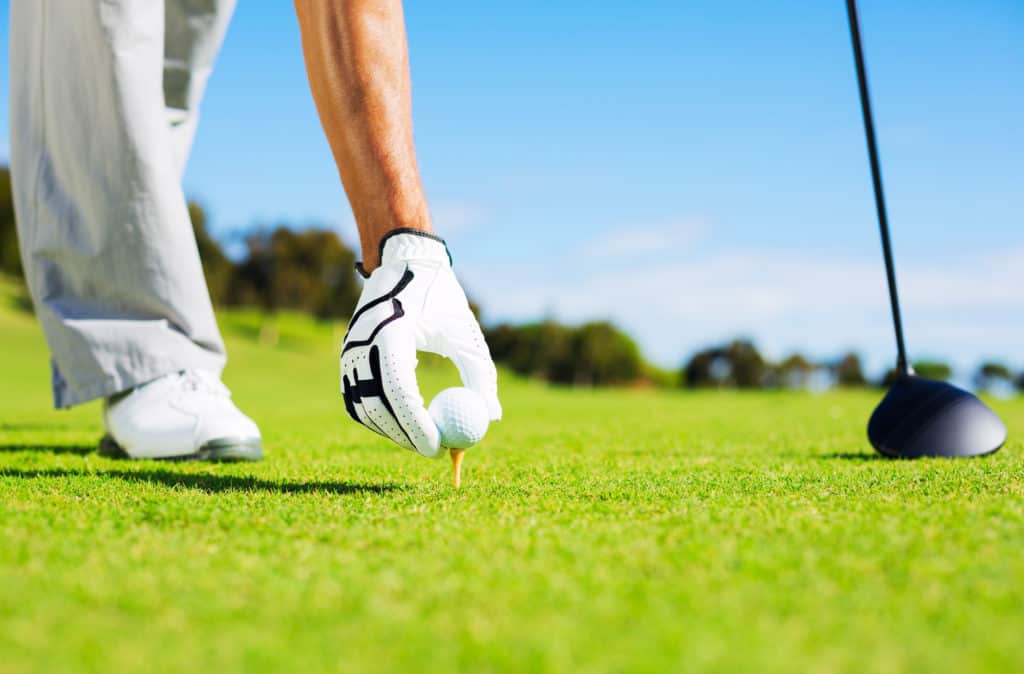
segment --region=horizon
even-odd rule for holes
[[[729,6],[640,2],[627,8],[525,3],[493,9],[462,2],[439,9],[407,6],[416,130],[421,168],[438,233],[449,241],[460,276],[490,322],[557,319],[563,322],[610,319],[634,338],[651,361],[674,369],[700,347],[747,335],[773,360],[798,350],[817,360],[856,350],[870,374],[892,366],[895,351],[851,51],[842,3]],[[1024,154],[1024,7],[1009,1],[952,2],[927,9],[872,0],[860,9],[909,349],[912,360],[943,359],[968,377],[982,360],[997,359],[1024,370],[1024,168],[1018,158]],[[255,223],[316,223],[338,230],[349,246],[356,244],[352,219],[308,92],[292,7],[241,4],[212,77],[185,182],[186,193],[206,207],[213,233],[223,239]],[[8,114],[4,105],[0,159],[7,161]],[[9,65],[6,48],[1,51],[4,96]]]

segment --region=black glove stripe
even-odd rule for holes
[[[396,424],[409,442],[411,446],[415,448],[416,444],[412,441],[411,437],[399,420],[390,401],[387,396],[384,389],[379,347],[375,345],[370,348],[369,358],[371,374],[375,382],[379,383],[379,397],[386,410],[390,413]]]
[[[363,418],[361,422],[366,427],[382,436],[393,440],[374,419],[370,413],[368,405],[362,403],[357,407],[357,411],[361,411]]]
[[[370,348],[369,357],[371,375],[370,379],[364,380],[359,379],[358,374],[353,367],[352,373],[354,384],[345,373],[342,377],[342,391],[346,409],[349,415],[357,422],[389,438],[389,436],[378,428],[374,428],[359,416],[357,406],[363,407],[363,413],[369,418],[366,408],[362,404],[363,398],[378,398],[412,447],[416,447],[409,434],[399,420],[390,401],[384,390],[380,351],[379,346],[375,345]]]
[[[344,345],[342,356],[351,348],[367,346],[371,343],[383,327],[405,315],[401,302],[397,299],[397,295],[411,283],[415,275],[407,266],[403,276],[391,291],[367,303],[357,310],[351,319],[343,341]],[[376,326],[367,339],[348,342],[349,334],[359,318],[368,310],[389,300],[393,302],[393,314]]]
[[[402,437],[397,438],[384,431],[385,426],[382,421],[378,422],[375,418],[375,414],[379,413],[384,417],[388,416],[386,410],[380,409],[381,405],[372,407],[373,411],[371,413],[371,404],[365,403],[360,406],[372,426],[379,429],[378,431],[381,435],[398,444],[404,446]],[[415,451],[415,446],[409,443],[408,447]]]
[[[364,405],[360,396],[356,388],[351,383],[347,375],[343,375],[343,397],[347,413],[356,422],[385,437],[391,439],[389,435],[384,433],[369,413],[368,408]]]
[[[358,423],[363,423],[356,413],[355,404],[355,399],[358,395],[350,381],[347,374],[342,376],[342,390],[345,407],[347,412],[352,419]]]

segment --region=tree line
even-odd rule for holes
[[[356,257],[335,232],[327,229],[312,227],[297,230],[284,224],[269,228],[256,228],[245,237],[245,253],[239,261],[231,260],[207,230],[205,213],[199,204],[189,203],[189,210],[211,298],[216,307],[255,306],[269,312],[288,309],[308,313],[322,319],[346,319],[350,317],[358,299],[360,288],[354,268]]]
[[[866,387],[873,386],[888,388],[900,374],[894,367],[876,380],[870,379],[864,372],[860,356],[852,351],[834,359],[814,361],[797,352],[777,362],[770,361],[761,355],[752,341],[739,338],[727,343],[701,350],[688,360],[681,373],[682,384],[691,388],[812,388],[816,386]],[[1024,391],[1024,372],[1015,375],[1008,366],[1000,362],[988,361],[980,365],[973,378],[974,386],[980,390],[1004,390],[1015,387]],[[939,380],[950,380],[953,375],[952,367],[945,362],[933,360],[919,360],[912,364],[914,371],[922,377]]]
[[[270,312],[287,309],[305,312],[322,319],[348,319],[359,297],[360,286],[354,271],[355,255],[332,230],[314,227],[296,229],[286,224],[254,228],[245,238],[245,252],[237,262],[226,255],[220,243],[209,234],[204,209],[193,201],[188,208],[212,301],[218,307],[256,306]],[[0,167],[0,273],[21,279],[23,274],[18,248],[10,175],[8,167]]]
[[[838,387],[888,387],[898,377],[895,368],[874,381],[865,374],[860,356],[853,351],[836,358],[816,361],[796,352],[776,362],[764,357],[750,339],[737,339],[702,349],[694,354],[675,372],[659,368],[645,361],[635,341],[609,322],[586,323],[579,326],[566,326],[553,321],[522,325],[503,324],[484,330],[494,359],[517,373],[557,384],[580,385],[629,385],[644,384],[664,387],[675,386],[694,389],[802,389]],[[1005,391],[1015,388],[1024,392],[1024,372],[1015,373],[1004,363],[992,361],[981,364],[972,380],[977,389]],[[954,375],[951,366],[941,361],[924,360],[913,363],[914,370],[923,377],[948,381]]]
[[[756,389],[888,385],[897,374],[893,371],[873,382],[864,373],[860,357],[853,352],[825,362],[815,361],[797,352],[775,363],[764,357],[750,339],[737,339],[697,351],[675,372],[648,363],[633,338],[606,320],[573,325],[548,320],[524,324],[503,323],[484,328],[495,361],[517,373],[561,385],[584,386],[644,385],[666,387]],[[345,320],[351,316],[361,289],[354,267],[356,255],[333,230],[315,227],[297,229],[284,223],[271,227],[256,227],[246,235],[243,254],[235,261],[208,231],[206,214],[198,203],[189,203],[189,212],[212,301],[219,307],[258,307],[268,312],[283,310],[301,311],[325,320]],[[18,248],[8,168],[0,166],[0,272],[20,279],[22,271]],[[984,362],[975,374],[974,383],[978,389],[1024,390],[1024,372],[1014,373],[1004,362]],[[913,365],[918,373],[929,378],[949,379],[953,372],[947,363],[921,360]],[[472,305],[479,318],[479,306]]]

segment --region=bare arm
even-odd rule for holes
[[[453,272],[446,244],[440,238],[416,235],[433,230],[417,166],[413,141],[408,55],[401,0],[295,0],[311,89],[360,232],[364,270],[368,273],[358,307],[349,324],[340,355],[341,390],[348,415],[356,422],[406,448],[425,456],[437,456],[442,447],[441,431],[425,407],[416,379],[417,350],[445,355],[454,362],[466,387],[478,395],[491,421],[500,419],[502,412],[497,393],[497,373],[478,323]],[[382,239],[389,234],[383,253],[380,261]],[[408,227],[418,233],[394,232]]]
[[[371,271],[379,265],[378,243],[387,232],[402,227],[432,232],[431,221],[418,170],[413,139],[408,54],[401,0],[295,0],[308,76],[312,93],[359,229],[365,270]]]

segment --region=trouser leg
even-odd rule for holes
[[[191,367],[220,372],[226,358],[203,276],[180,181],[184,155],[168,123],[163,84],[165,61],[165,5],[157,0],[12,0],[10,30],[11,132],[11,168],[21,252],[30,291],[51,352],[55,405],[64,407],[125,390],[168,373]]]
[[[180,173],[184,172],[199,118],[199,105],[236,4],[236,0],[165,0],[165,56],[163,81],[166,110],[175,158]]]

